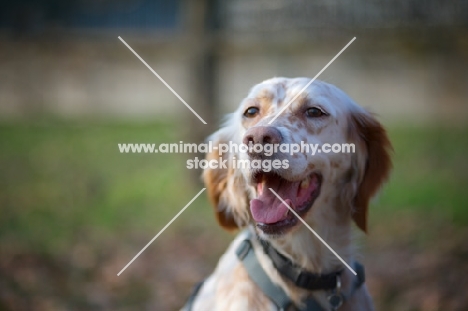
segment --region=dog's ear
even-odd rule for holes
[[[369,201],[377,192],[384,182],[388,179],[392,164],[390,154],[392,147],[386,132],[382,125],[372,115],[367,112],[351,113],[351,130],[357,137],[356,139],[360,140],[360,145],[364,147],[365,151],[364,172],[360,183],[358,186],[354,200],[354,212],[352,217],[358,227],[365,232],[367,232],[367,218]]]
[[[217,219],[220,225],[227,230],[234,230],[244,225],[248,222],[249,215],[248,210],[248,194],[245,186],[246,184],[242,175],[232,167],[232,163],[234,155],[227,152],[220,154],[219,148],[213,148],[206,156],[207,161],[215,160],[219,168],[206,168],[203,173],[203,179],[206,186],[209,198],[214,208]],[[213,142],[213,147],[219,147],[220,144],[228,144],[230,139],[229,134],[229,129],[223,128],[208,138],[208,140]],[[227,167],[220,167],[223,161]]]

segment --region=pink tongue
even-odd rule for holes
[[[287,218],[288,207],[281,202],[271,191],[269,188],[271,188],[292,208],[294,208],[292,201],[288,198],[295,198],[297,195],[297,191],[299,182],[292,183],[280,178],[274,178],[267,180],[263,186],[263,190],[259,197],[250,201],[250,207],[253,218],[257,223],[272,224],[278,222]]]
[[[250,201],[250,206],[252,214],[254,219],[257,223],[272,224],[280,221],[286,218],[287,216],[288,207],[278,200],[278,202],[274,202],[276,207],[273,208],[265,207],[265,204],[259,199],[254,199]],[[287,199],[284,201],[292,208],[291,200]]]

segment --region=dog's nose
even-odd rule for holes
[[[259,145],[272,144],[279,144],[282,142],[282,138],[281,134],[278,129],[274,127],[260,126],[256,126],[258,127],[253,127],[247,130],[246,134],[244,135],[243,142],[246,146],[261,144]],[[262,153],[258,154],[249,149],[248,155],[253,156],[262,156]]]

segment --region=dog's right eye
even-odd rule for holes
[[[251,118],[255,117],[259,112],[259,108],[255,107],[250,107],[246,109],[243,115],[245,116],[243,117]]]

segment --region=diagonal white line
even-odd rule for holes
[[[305,226],[323,243],[340,261],[355,275],[357,275],[357,273],[339,256],[322,238],[304,221],[287,203],[271,188],[268,189],[287,207]]]
[[[167,228],[170,225],[187,209],[190,205],[206,188],[204,188],[189,202],[188,202],[186,206],[176,214],[166,226],[161,230],[159,232],[139,253],[116,275],[118,276],[130,266],[141,254],[144,251],[148,248],[150,244],[156,240]]]
[[[118,38],[140,61],[158,78],[175,96],[195,115],[199,118],[202,123],[207,124],[197,113],[191,106],[186,103],[184,99],[183,100],[168,83],[158,74],[134,51],[119,35]]]
[[[301,89],[299,93],[290,100],[277,114],[273,119],[268,122],[268,124],[270,124],[283,112],[284,112],[299,95],[316,80],[319,75],[329,67],[339,56],[343,52],[347,49],[356,38],[357,37],[354,37],[334,58],[326,64],[326,66],[322,68],[322,69],[306,86]]]

